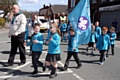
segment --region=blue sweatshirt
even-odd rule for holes
[[[35,40],[38,40],[38,42],[39,43],[35,44],[32,42],[32,51],[41,52],[42,52],[42,47],[44,46],[42,46],[44,42],[43,37],[43,36],[40,32],[38,33],[34,35],[33,34],[32,41]]]
[[[111,44],[115,44],[116,34],[117,33],[108,33],[109,37],[112,38],[110,41]]]
[[[101,27],[97,26],[95,30],[97,34],[97,36],[101,35]]]
[[[96,35],[97,35],[95,31],[91,31],[90,40],[89,42],[95,42]]]
[[[105,34],[106,35],[102,35],[98,36],[97,41],[98,39],[97,43],[97,46],[98,50],[107,50],[110,45],[110,39],[109,35]]]
[[[62,23],[60,29],[61,31],[65,32],[67,28],[67,24],[66,23]]]
[[[73,42],[77,41],[75,39],[75,34],[74,36],[70,35],[68,37],[69,42],[68,40],[68,51],[71,52],[78,52],[78,47],[74,45],[76,44]]]
[[[53,33],[49,34],[47,40],[45,41],[47,41],[51,38],[53,39],[49,42],[48,47],[48,54],[60,54],[61,53],[60,46],[60,42],[61,40],[59,35],[57,34],[59,33],[54,33],[52,34]]]

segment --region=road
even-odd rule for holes
[[[116,41],[115,54],[114,56],[110,55],[110,56],[106,61],[104,65],[98,65],[99,61],[99,56],[100,56],[98,51],[96,49],[95,54],[95,56],[90,55],[90,49],[88,53],[85,51],[86,45],[81,45],[79,48],[79,56],[81,60],[82,64],[82,67],[79,69],[75,69],[76,65],[77,66],[73,58],[71,60],[69,65],[69,69],[66,71],[60,71],[59,69],[57,70],[58,76],[52,80],[120,80],[120,41]],[[41,67],[39,67],[39,73],[35,75],[33,75],[29,74],[33,71],[33,69],[31,61],[31,56],[26,55],[27,59],[27,61],[25,65],[19,66],[18,65],[20,62],[19,58],[19,54],[16,54],[14,64],[15,62],[14,66],[9,67],[5,67],[4,64],[6,63],[9,56],[10,50],[10,39],[6,36],[8,36],[8,30],[0,30],[0,80],[49,80],[49,75],[50,71],[48,70],[47,70],[44,72],[43,73]],[[64,64],[66,58],[67,52],[67,42],[62,42],[61,45],[61,53],[62,51],[61,57],[62,59],[59,63],[58,61],[59,67],[62,67]],[[44,50],[40,58],[40,59],[43,63],[47,52],[47,46],[44,46],[43,49]],[[47,34],[43,32],[44,38],[46,38]]]

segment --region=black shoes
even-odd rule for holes
[[[53,74],[51,74],[49,78],[51,79],[57,77],[57,73]]]
[[[46,66],[41,67],[43,68],[43,72],[47,71],[46,70]]]
[[[19,66],[26,64],[24,63],[26,62],[22,62],[17,65]]]
[[[37,74],[38,72],[39,71],[35,70],[30,74]]]
[[[62,71],[66,71],[67,69],[67,67],[63,67],[62,70]]]
[[[114,55],[114,53],[111,54]]]
[[[13,66],[13,63],[7,63],[5,64],[3,65],[5,66]]]
[[[82,65],[83,64],[81,64],[77,66],[76,69],[80,69]]]

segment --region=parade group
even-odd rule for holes
[[[71,23],[67,19],[64,13],[60,14],[57,15],[60,15],[56,17],[56,19],[53,17],[49,20],[50,24],[49,23],[50,27],[48,30],[48,36],[46,40],[45,41],[43,35],[40,31],[40,25],[41,25],[37,17],[37,15],[33,14],[32,14],[30,19],[27,22],[25,15],[19,11],[20,9],[18,5],[13,5],[13,6],[12,10],[13,14],[12,18],[10,18],[11,23],[10,26],[9,36],[11,39],[11,49],[9,58],[7,64],[4,65],[9,66],[13,66],[14,62],[14,58],[17,51],[17,48],[19,48],[19,51],[21,63],[18,65],[22,65],[26,63],[25,48],[26,44],[30,46],[30,51],[32,58],[32,62],[34,69],[34,71],[30,74],[37,74],[38,72],[38,63],[42,68],[43,72],[46,71],[46,68],[51,68],[50,78],[53,78],[57,76],[57,75],[56,71],[58,66],[56,62],[61,60],[61,53],[60,46],[62,41],[68,41],[67,57],[63,68],[61,69],[64,71],[68,69],[70,58],[73,56],[77,64],[76,70],[77,69],[79,69],[82,65],[78,55],[79,50],[78,49],[79,46],[75,46],[74,43],[76,33],[73,28]],[[114,25],[111,25],[110,31],[106,26],[100,27],[99,25],[99,21],[96,21],[94,25],[93,23],[91,26],[91,30],[90,39],[87,47],[86,50],[87,51],[88,51],[90,46],[91,48],[92,46],[91,55],[95,56],[95,50],[98,50],[100,54],[99,64],[103,66],[104,62],[109,55],[111,53],[112,53],[113,56],[115,54],[114,50],[115,46],[115,42],[116,36],[115,29]],[[43,63],[40,61],[39,60],[40,55],[42,54],[43,46],[44,45],[48,46],[48,52],[45,59],[45,62]],[[111,49],[111,52],[109,50]]]

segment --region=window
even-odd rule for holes
[[[92,3],[97,3],[97,0],[92,0]]]
[[[75,0],[71,0],[71,8],[74,7],[75,7]]]
[[[111,2],[116,0],[109,0]]]
[[[101,0],[101,2],[106,2],[108,0]]]

